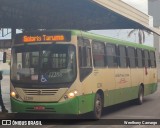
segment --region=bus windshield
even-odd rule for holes
[[[48,44],[44,45],[28,45],[13,47],[12,52],[11,74],[11,80],[15,82],[22,83],[36,83],[47,84],[52,83],[50,84],[58,83],[62,83],[73,82],[76,76],[76,61],[75,48],[73,45],[65,44]]]

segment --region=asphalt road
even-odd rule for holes
[[[39,128],[43,127],[42,128],[48,127],[46,128],[60,128],[64,127],[75,128],[75,124],[77,128],[93,128],[98,126],[96,125],[100,125],[100,127],[104,127],[106,128],[106,126],[110,128],[119,128],[123,127],[128,128],[141,128],[145,127],[150,128],[150,127],[157,128],[160,126],[142,125],[141,126],[135,125],[119,125],[121,126],[113,125],[105,125],[105,122],[103,126],[103,122],[108,120],[109,122],[109,119],[115,119],[111,121],[118,121],[118,119],[122,119],[126,120],[130,119],[134,121],[137,119],[160,119],[160,87],[158,87],[158,89],[155,93],[145,97],[144,99],[144,103],[141,105],[136,105],[132,102],[128,102],[110,107],[105,108],[103,112],[102,118],[103,119],[99,121],[87,120],[72,120],[66,123],[66,120],[61,120],[57,122],[56,121],[51,124],[53,125],[42,126],[38,126]],[[9,92],[10,91],[9,86],[9,76],[4,76],[4,79],[1,81],[2,85],[2,91],[4,102],[6,107],[9,111],[9,114],[4,114],[0,113],[0,117],[1,119],[5,118],[5,119],[9,118],[16,119],[50,119],[54,116],[32,115],[28,114],[22,115],[16,115],[11,113],[10,105]],[[84,118],[84,119],[88,117],[88,115],[86,115],[81,117]],[[16,128],[18,127],[17,125]]]

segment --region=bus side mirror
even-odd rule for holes
[[[3,55],[3,63],[6,63],[6,52],[4,52]]]

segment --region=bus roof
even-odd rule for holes
[[[155,51],[155,48],[153,47],[148,46],[141,44],[136,43],[128,41],[122,40],[115,38],[110,37],[96,34],[88,32],[86,32],[78,30],[71,30],[71,32],[73,35],[77,35],[82,36],[85,38],[88,38],[93,39],[99,41],[111,43],[116,44],[128,46],[134,47],[138,48],[145,49],[153,51]]]

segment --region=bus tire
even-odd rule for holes
[[[103,105],[102,98],[100,94],[98,93],[96,93],[94,103],[93,117],[93,119],[100,119],[101,118]]]
[[[143,103],[144,95],[144,90],[142,86],[139,87],[138,97],[136,101],[137,104],[140,105]]]

